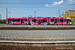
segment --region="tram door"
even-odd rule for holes
[[[21,24],[25,23],[24,22],[24,19],[21,19]]]
[[[55,24],[57,24],[57,19],[55,19]]]
[[[11,23],[11,19],[8,19],[8,23]]]
[[[41,19],[38,19],[38,25],[41,25]]]
[[[67,20],[67,24],[69,24],[69,20]]]

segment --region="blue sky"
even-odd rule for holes
[[[59,17],[59,11],[58,11],[60,8],[60,15],[63,15],[61,14],[67,10],[75,10],[75,6],[74,3],[75,5],[75,0],[0,0],[0,14],[2,15],[2,19],[5,19],[6,17],[6,8],[8,8],[8,17],[13,17],[13,18],[17,17],[15,18],[22,17],[29,17],[31,15],[33,18],[35,15],[34,11],[36,11],[36,17]]]

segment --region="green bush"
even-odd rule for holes
[[[0,23],[5,23],[6,21],[6,19],[4,19],[0,21]]]

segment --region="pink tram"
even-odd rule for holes
[[[31,25],[44,25],[46,22],[48,25],[48,17],[31,17],[30,19]]]
[[[50,18],[50,24],[57,25],[68,25],[72,24],[72,23],[71,19],[63,18]]]
[[[44,17],[29,17],[27,18],[7,18],[6,24],[13,25],[13,24],[22,25],[68,25],[72,24],[72,23],[71,19],[63,18],[56,18]]]
[[[27,18],[7,18],[6,24],[28,24],[29,19]]]

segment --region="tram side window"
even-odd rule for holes
[[[12,21],[20,21],[20,19],[12,19]]]
[[[57,23],[57,19],[55,19],[55,23]]]
[[[63,22],[63,19],[60,19],[60,22]]]
[[[24,20],[27,21],[27,19]]]
[[[64,22],[66,22],[65,18],[63,21]]]
[[[47,20],[45,19],[43,19],[43,22],[47,22]]]
[[[32,19],[32,22],[36,22],[36,19]]]
[[[54,19],[51,19],[51,22],[54,22]]]
[[[59,22],[66,22],[66,20],[62,19],[61,18]]]
[[[11,19],[8,19],[8,21],[11,21]]]

